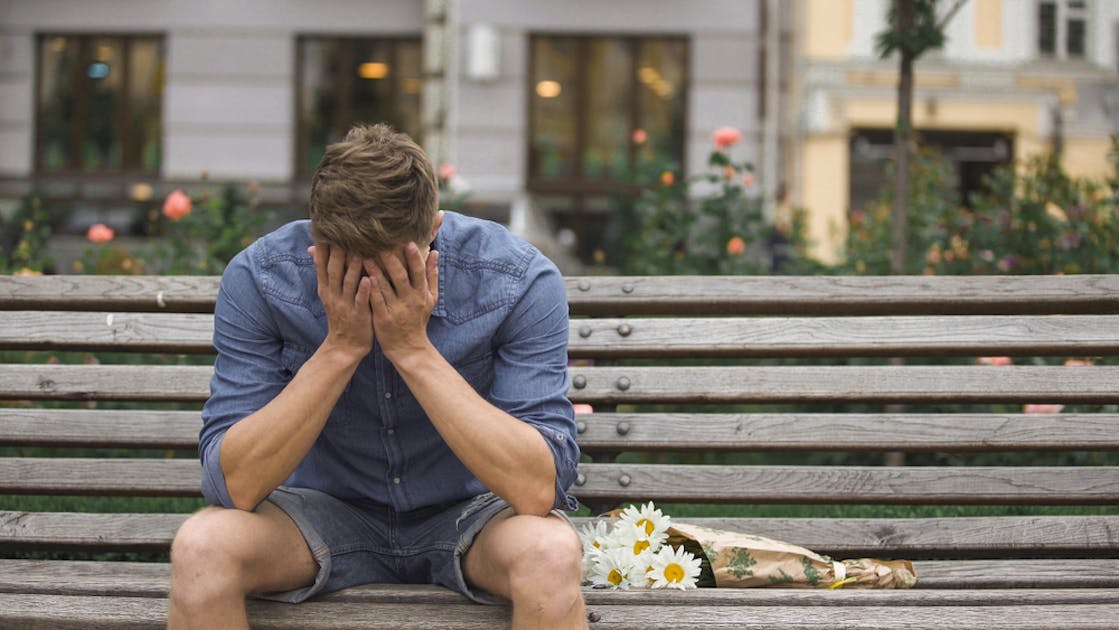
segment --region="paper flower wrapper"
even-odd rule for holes
[[[772,539],[736,532],[717,530],[674,521],[668,529],[668,544],[681,546],[709,562],[716,588],[768,587],[833,589],[837,588],[894,589],[909,588],[915,585],[917,578],[911,562],[904,560],[882,561],[869,558],[837,561],[807,549]]]

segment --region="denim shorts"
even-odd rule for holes
[[[461,560],[477,535],[492,518],[510,506],[503,500],[490,492],[462,502],[444,504],[407,512],[399,512],[378,504],[356,501],[343,501],[320,491],[305,488],[279,487],[266,498],[290,516],[302,533],[319,568],[314,584],[288,592],[258,594],[256,598],[295,603],[311,597],[362,584],[377,583],[413,583],[441,585],[463,594],[475,602],[487,604],[505,603],[501,598],[467,586]]]

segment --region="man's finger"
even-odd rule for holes
[[[370,292],[368,297],[369,303],[372,309],[374,316],[382,316],[387,313],[388,307],[386,299],[385,291],[392,291],[391,287],[380,266],[375,261],[369,260],[365,260],[364,265],[370,281]]]
[[[427,278],[424,259],[420,252],[419,247],[413,242],[409,242],[404,249],[404,260],[408,269],[411,286],[416,289],[421,291],[426,289]]]
[[[346,258],[345,252],[338,248],[331,247],[327,261],[327,275],[328,285],[331,290],[338,290],[341,286],[343,278]]]
[[[432,297],[432,303],[437,302],[438,298],[438,251],[432,249],[427,256],[426,265],[426,274],[427,288]]]
[[[408,272],[397,256],[389,252],[381,252],[380,257],[381,267],[387,279],[391,284],[391,288],[398,296],[405,287],[409,286]]]
[[[328,285],[327,280],[326,261],[329,251],[329,245],[323,243],[319,243],[308,248],[308,251],[311,255],[315,266],[318,286],[320,290],[325,290]]]
[[[351,296],[356,292],[358,284],[361,278],[362,265],[362,261],[357,255],[347,254],[345,272],[342,285],[343,296]]]

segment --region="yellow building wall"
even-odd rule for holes
[[[972,0],[974,15],[974,41],[976,48],[993,49],[1000,49],[1003,45],[1002,18],[1003,0]]]
[[[807,218],[808,239],[812,255],[824,262],[831,263],[838,262],[847,226],[846,206],[849,195],[849,143],[845,133],[811,137],[801,147],[803,204],[808,211]]]
[[[804,25],[805,33],[802,40],[805,46],[804,53],[808,59],[814,60],[846,58],[853,32],[854,0],[807,0],[804,6],[805,21]]]
[[[1070,176],[1097,179],[1102,179],[1114,175],[1114,168],[1108,156],[1111,149],[1111,143],[1109,138],[1065,138],[1062,154],[1062,165]]]
[[[849,196],[849,149],[848,132],[855,127],[891,128],[895,124],[896,104],[892,99],[859,99],[846,102],[839,110],[839,130],[810,137],[801,144],[800,151],[803,166],[799,179],[800,198],[808,214],[808,235],[813,255],[825,262],[836,262],[841,255],[847,226],[847,207]],[[1012,134],[1015,139],[1015,158],[1019,163],[1050,151],[1049,131],[1039,128],[1048,115],[1042,104],[980,101],[938,101],[933,108],[919,98],[914,105],[914,123],[917,128],[1000,131]],[[1071,175],[1098,178],[1109,174],[1112,168],[1107,157],[1110,146],[1108,138],[1065,138],[1062,164]]]

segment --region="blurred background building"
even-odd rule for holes
[[[936,147],[956,164],[958,200],[966,205],[968,195],[981,189],[983,177],[996,166],[1055,151],[1070,175],[1101,177],[1115,172],[1109,142],[1119,123],[1116,32],[1119,25],[1119,2],[1108,0],[968,0],[946,26],[947,45],[918,59],[913,107],[914,127],[924,145]],[[794,138],[785,167],[791,186],[791,203],[809,209],[811,236],[821,257],[833,256],[842,242],[849,212],[880,196],[891,155],[896,114],[897,60],[879,60],[874,47],[874,35],[883,29],[890,0],[806,0],[795,2],[796,61],[793,73],[796,118],[791,127]],[[940,0],[939,9],[947,11],[956,0]]]
[[[805,208],[816,253],[826,259],[835,255],[850,211],[881,193],[892,137],[896,63],[876,59],[872,36],[886,25],[886,0],[0,0],[0,198],[8,208],[33,189],[51,201],[56,233],[79,235],[92,223],[105,222],[122,234],[142,234],[144,219],[170,189],[229,183],[252,188],[277,221],[303,216],[309,177],[324,149],[356,121],[386,121],[420,139],[437,164],[454,165],[454,187],[465,199],[464,211],[508,224],[573,270],[610,244],[615,195],[632,171],[644,164],[685,174],[702,171],[716,127],[738,127],[744,140],[731,151],[755,164],[756,188],[770,214],[791,206]],[[1074,174],[1109,173],[1108,140],[1116,125],[1116,37],[1119,3],[1096,0],[969,0],[948,26],[948,47],[918,62],[915,119],[924,141],[942,147],[957,160],[962,200],[993,165],[1056,149]]]

